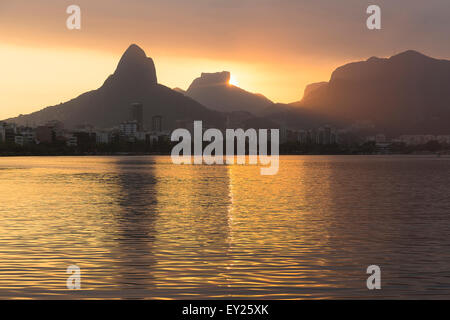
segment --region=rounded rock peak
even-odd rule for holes
[[[137,44],[131,44],[124,53],[121,58],[115,71],[114,75],[127,81],[129,80],[140,81],[145,81],[153,83],[157,82],[155,66],[153,60],[147,56],[143,49],[141,49]]]
[[[135,44],[131,44],[124,53],[122,57],[122,58],[127,57],[142,57],[146,58],[146,54],[142,48]]]
[[[221,71],[223,72],[207,73],[203,72],[200,77],[195,79],[191,85],[190,87],[193,88],[195,87],[224,85],[228,84],[230,79],[230,72],[226,71]]]

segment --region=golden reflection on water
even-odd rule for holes
[[[422,282],[413,284],[416,291],[439,295],[449,293],[449,278],[433,279],[434,272],[443,272],[450,259],[448,255],[441,254],[435,244],[448,245],[450,241],[443,236],[450,231],[448,212],[450,205],[445,186],[449,186],[449,162],[407,158],[303,157],[281,156],[280,172],[274,176],[260,176],[259,166],[237,165],[173,165],[168,157],[56,157],[0,158],[0,298],[58,298],[284,298],[360,298],[409,296],[410,274],[419,274]],[[365,268],[371,264],[382,264],[384,289],[381,293],[367,292]],[[79,265],[82,273],[82,290],[72,291],[66,289],[66,268],[72,264]],[[435,282],[441,283],[437,290],[428,292]],[[422,174],[416,172],[420,166]]]

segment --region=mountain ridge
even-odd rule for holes
[[[200,77],[194,79],[185,94],[190,97],[211,109],[222,112],[243,111],[251,112],[256,115],[260,113],[263,108],[274,103],[261,94],[249,92],[239,87],[230,84],[231,73],[227,71],[221,71],[223,72],[209,73],[202,72]]]
[[[370,121],[378,128],[391,134],[426,133],[449,133],[448,122],[450,115],[450,61],[432,58],[414,50],[410,50],[385,58],[372,57],[364,61],[353,62],[339,67],[333,72],[328,82],[304,97],[297,106],[349,123],[353,121]]]
[[[100,128],[108,128],[116,126],[130,118],[129,106],[137,102],[142,103],[144,107],[144,126],[150,127],[152,115],[163,115],[164,128],[170,129],[175,127],[177,120],[202,120],[218,126],[225,122],[225,117],[216,111],[210,110],[198,102],[158,83],[154,63],[139,46],[131,44],[121,57],[114,73],[107,77],[102,86],[97,89],[86,92],[72,99],[58,105],[50,106],[29,114],[6,120],[22,125],[33,123],[40,125],[52,120],[58,120],[63,122],[67,128],[72,128],[77,125],[87,123]]]
[[[70,128],[78,124],[88,123],[101,128],[116,126],[129,117],[129,107],[132,103],[139,102],[144,104],[144,125],[150,126],[152,115],[163,115],[166,129],[176,128],[177,120],[189,121],[203,120],[216,127],[222,127],[228,116],[247,121],[251,114],[262,123],[270,123],[261,118],[269,119],[289,128],[309,128],[325,124],[347,126],[360,121],[373,123],[379,131],[391,134],[450,134],[448,123],[450,116],[450,60],[436,59],[413,50],[408,50],[386,58],[371,57],[366,60],[353,62],[340,66],[333,71],[328,82],[322,82],[308,85],[301,101],[288,104],[274,103],[260,94],[253,94],[230,84],[230,73],[226,71],[215,73],[202,73],[200,77],[194,80],[187,91],[176,88],[172,90],[158,83],[154,61],[138,46],[132,43],[121,57],[114,73],[108,76],[100,88],[86,92],[73,99],[32,113],[7,120],[24,125],[28,123],[42,124],[50,120],[61,120]]]

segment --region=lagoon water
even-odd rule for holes
[[[279,173],[274,176],[260,176],[259,166],[239,165],[224,166],[190,165],[172,165],[170,157],[160,156],[125,157],[20,157],[0,158],[0,298],[117,298],[212,299],[391,298],[450,298],[450,158],[391,156],[281,156]],[[81,290],[68,290],[66,269],[70,264],[81,267]],[[381,267],[381,290],[368,290],[366,268],[374,264]]]

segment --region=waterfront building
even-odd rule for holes
[[[120,124],[120,131],[121,135],[128,137],[134,137],[136,134],[138,127],[137,121],[133,120],[129,121],[123,122]]]
[[[157,115],[152,117],[152,131],[158,133],[162,131],[162,116]]]
[[[110,143],[110,134],[109,132],[101,131],[97,131],[96,134],[96,143],[99,144],[106,144]]]
[[[76,147],[78,144],[78,140],[77,136],[73,135],[69,135],[67,136],[66,145],[69,147]]]
[[[38,143],[52,143],[54,140],[54,133],[51,127],[47,126],[38,126],[35,133],[36,135],[36,139]]]
[[[143,104],[139,103],[133,103],[131,107],[131,119],[132,121],[136,121],[137,127],[137,131],[144,131],[144,119],[143,108]]]
[[[25,144],[25,140],[23,136],[21,135],[15,135],[14,143],[17,145],[22,146]]]

